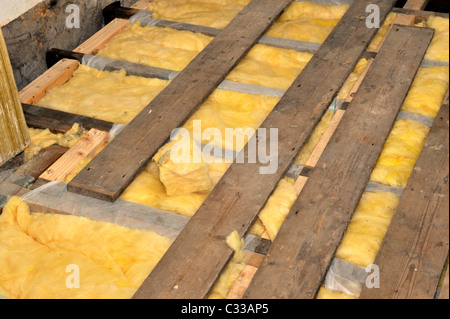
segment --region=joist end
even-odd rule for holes
[[[104,188],[97,188],[94,186],[86,186],[88,185],[78,183],[74,180],[67,185],[67,190],[70,192],[97,199],[109,202],[114,202],[119,198],[119,193],[117,192],[105,190]]]

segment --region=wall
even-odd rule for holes
[[[0,26],[3,26],[17,18],[32,8],[39,3],[44,1],[42,0],[0,0]]]
[[[71,51],[82,43],[103,27],[102,9],[116,0],[43,0],[36,5],[7,24],[2,28],[13,68],[16,81],[19,91],[40,75],[47,70],[45,55],[50,48],[57,48]],[[80,28],[67,28],[66,21],[71,12],[66,13],[67,6],[72,4],[78,5],[80,12]],[[3,11],[3,4],[7,3],[25,1],[29,4],[37,0],[0,0],[0,10]],[[137,0],[121,0],[122,5],[131,6]],[[8,14],[13,15],[13,7],[8,5]]]

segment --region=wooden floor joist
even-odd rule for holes
[[[369,179],[385,141],[387,138],[433,35],[432,30],[400,26],[394,26],[351,103],[330,142],[299,196],[247,292],[244,298],[267,298],[310,299],[316,296],[342,237]]]
[[[374,289],[364,288],[361,294],[361,298],[380,299],[388,298],[411,299],[433,299],[449,252],[449,180],[449,146],[445,141],[449,131],[449,100],[447,95],[446,99],[439,112],[423,150],[417,162],[413,173],[398,206],[381,248],[374,262],[380,269],[380,289]]]
[[[86,129],[97,129],[103,131],[109,131],[114,127],[114,123],[109,122],[83,116],[37,106],[26,104],[22,104],[23,109],[28,126],[33,128],[46,129],[56,132],[66,132],[72,128],[75,123],[82,125]]]
[[[319,50],[292,85],[261,127],[266,129],[279,128],[278,171],[272,175],[261,175],[258,164],[250,164],[246,159],[244,164],[233,164],[191,220],[136,294],[135,298],[205,298],[233,252],[224,241],[235,229],[243,238],[278,182],[286,172],[301,148],[309,137],[313,129],[327,109],[362,55],[377,30],[366,28],[365,21],[366,16],[364,3],[355,1]],[[384,20],[395,1],[375,1],[380,9],[381,19]],[[180,253],[184,256],[183,260],[177,257]]]
[[[259,0],[253,0],[181,73],[121,132],[98,157],[69,184],[69,190],[75,192],[105,200],[113,201],[117,199],[122,192],[142,170],[161,146],[168,141],[173,129],[181,127],[184,122],[209,96],[225,78],[290,3],[293,0],[282,0],[275,3]]]

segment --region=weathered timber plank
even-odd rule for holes
[[[226,245],[225,238],[235,229],[242,238],[246,234],[279,181],[285,175],[301,148],[305,143],[353,69],[377,30],[365,28],[365,6],[361,1],[352,5],[322,46],[262,125],[265,129],[278,128],[278,170],[273,174],[260,174],[260,164],[251,164],[248,160],[248,146],[245,150],[245,164],[233,164],[191,220],[136,294],[135,298],[205,298],[234,251]],[[379,1],[375,2],[380,8],[381,19],[384,20],[395,1]]]
[[[83,126],[84,128],[89,130],[93,128],[104,131],[110,131],[115,123],[113,123],[83,116],[65,112],[59,111],[37,106],[26,104],[22,104],[22,106],[28,126],[30,127],[44,129],[48,128],[53,131],[62,132],[66,132],[71,129],[74,124],[77,123]]]
[[[64,154],[68,151],[68,148],[57,145],[54,145],[43,149],[35,156],[17,170],[14,174],[19,175],[30,176],[36,179]]]
[[[391,31],[348,108],[341,122],[294,205],[263,263],[246,293],[245,298],[272,298],[291,299],[314,298],[321,285],[348,224],[369,179],[384,144],[387,138],[433,35],[433,30],[399,26],[395,25]]]
[[[169,85],[166,89],[162,92],[110,143],[108,147],[95,158],[89,167],[83,170],[69,185],[69,190],[75,192],[105,200],[114,201],[141,171],[160,147],[168,140],[172,130],[182,125],[187,119],[207,98],[225,78],[289,4],[292,0],[273,1],[253,0],[185,69]]]
[[[449,131],[449,107],[447,94],[446,101],[439,112],[423,150],[417,162],[413,173],[398,206],[381,248],[374,263],[380,268],[380,289],[374,289],[364,288],[361,294],[361,298],[369,298],[432,299],[435,294],[448,253],[449,245],[449,187],[448,183],[449,169],[448,165],[449,157],[448,135]]]

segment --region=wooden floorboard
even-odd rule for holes
[[[380,289],[374,289],[364,288],[361,294],[361,298],[374,299],[411,299],[433,299],[447,258],[449,247],[449,187],[448,183],[449,171],[449,147],[448,143],[449,125],[449,109],[448,95],[436,119],[424,148],[417,162],[413,173],[406,188],[376,259],[375,263],[380,269]]]
[[[135,298],[205,298],[231,256],[233,251],[226,244],[226,237],[236,230],[242,238],[247,232],[279,181],[286,173],[300,150],[352,71],[377,30],[365,28],[365,5],[359,1],[352,5],[322,46],[280,101],[261,127],[265,129],[278,128],[278,170],[273,174],[261,174],[259,164],[250,164],[247,157],[242,164],[234,163],[215,187],[210,195],[188,224],[136,294]],[[380,8],[382,21],[391,9],[395,1],[376,1]],[[248,146],[244,152],[248,158]]]
[[[389,134],[433,35],[432,30],[394,25],[385,42],[349,106],[341,122],[299,196],[247,292],[245,298],[311,299],[315,297],[321,285],[344,233],[368,181],[386,140]]]

